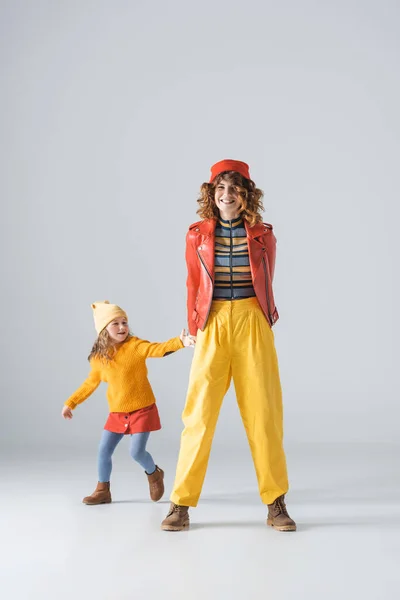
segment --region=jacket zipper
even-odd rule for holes
[[[272,313],[271,312],[270,299],[268,285],[268,281],[267,270],[265,258],[263,255],[262,261],[264,270],[265,277],[266,293],[266,294],[268,313],[269,318],[271,327],[272,327],[273,323]]]
[[[233,295],[234,297],[233,290],[233,258],[232,254],[233,250],[232,245],[233,247],[232,240],[232,221],[230,221],[230,275],[231,295],[231,300],[233,300]]]
[[[211,281],[213,288],[213,281],[211,276],[198,250],[196,250],[198,256],[205,270]],[[204,324],[204,326],[207,322],[211,307],[212,304],[213,294],[211,294],[211,301],[210,301],[207,313]]]

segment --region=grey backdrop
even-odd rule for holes
[[[77,410],[71,424],[60,419],[62,404],[88,374],[87,355],[95,338],[90,303],[106,298],[127,308],[134,333],[158,342],[178,334],[186,322],[184,244],[187,226],[196,219],[196,200],[200,184],[207,179],[211,163],[226,157],[248,161],[256,183],[265,190],[265,220],[273,223],[278,241],[275,293],[281,318],[275,329],[284,393],[287,442],[397,441],[399,416],[397,367],[399,322],[398,256],[399,144],[400,123],[399,6],[396,1],[232,1],[173,2],[1,1],[1,254],[2,260],[1,441],[4,451],[94,451],[107,413],[104,386]],[[148,364],[164,427],[152,443],[177,451],[191,355],[190,349]],[[216,434],[216,446],[228,448],[246,443],[233,392],[229,390]]]

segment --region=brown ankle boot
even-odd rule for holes
[[[161,525],[161,529],[165,531],[181,531],[189,528],[190,521],[188,511],[190,507],[175,504],[171,502],[169,513],[168,511],[167,517],[163,521]]]
[[[164,481],[163,483],[164,475],[164,471],[157,466],[156,465],[156,470],[151,474],[146,473],[148,478],[150,494],[151,499],[155,502],[161,499],[164,493]]]
[[[296,523],[292,520],[288,514],[284,498],[284,494],[275,500],[272,504],[268,505],[268,512],[267,525],[271,526],[280,531],[296,531]]]
[[[112,500],[110,490],[110,482],[98,482],[96,489],[93,494],[83,499],[82,502],[88,505],[95,505],[102,504],[111,503]]]

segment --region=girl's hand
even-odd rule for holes
[[[62,417],[65,419],[71,419],[73,418],[73,414],[71,409],[67,406],[64,405],[62,411]]]
[[[196,337],[191,335],[187,334],[185,329],[183,329],[180,335],[180,338],[182,342],[185,347],[194,347],[196,343]]]

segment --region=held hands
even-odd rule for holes
[[[73,418],[73,414],[71,409],[68,406],[64,405],[62,411],[62,417],[65,419],[71,419]]]
[[[194,347],[196,343],[196,336],[192,336],[188,334],[187,334],[185,329],[183,329],[179,337],[185,347]]]

